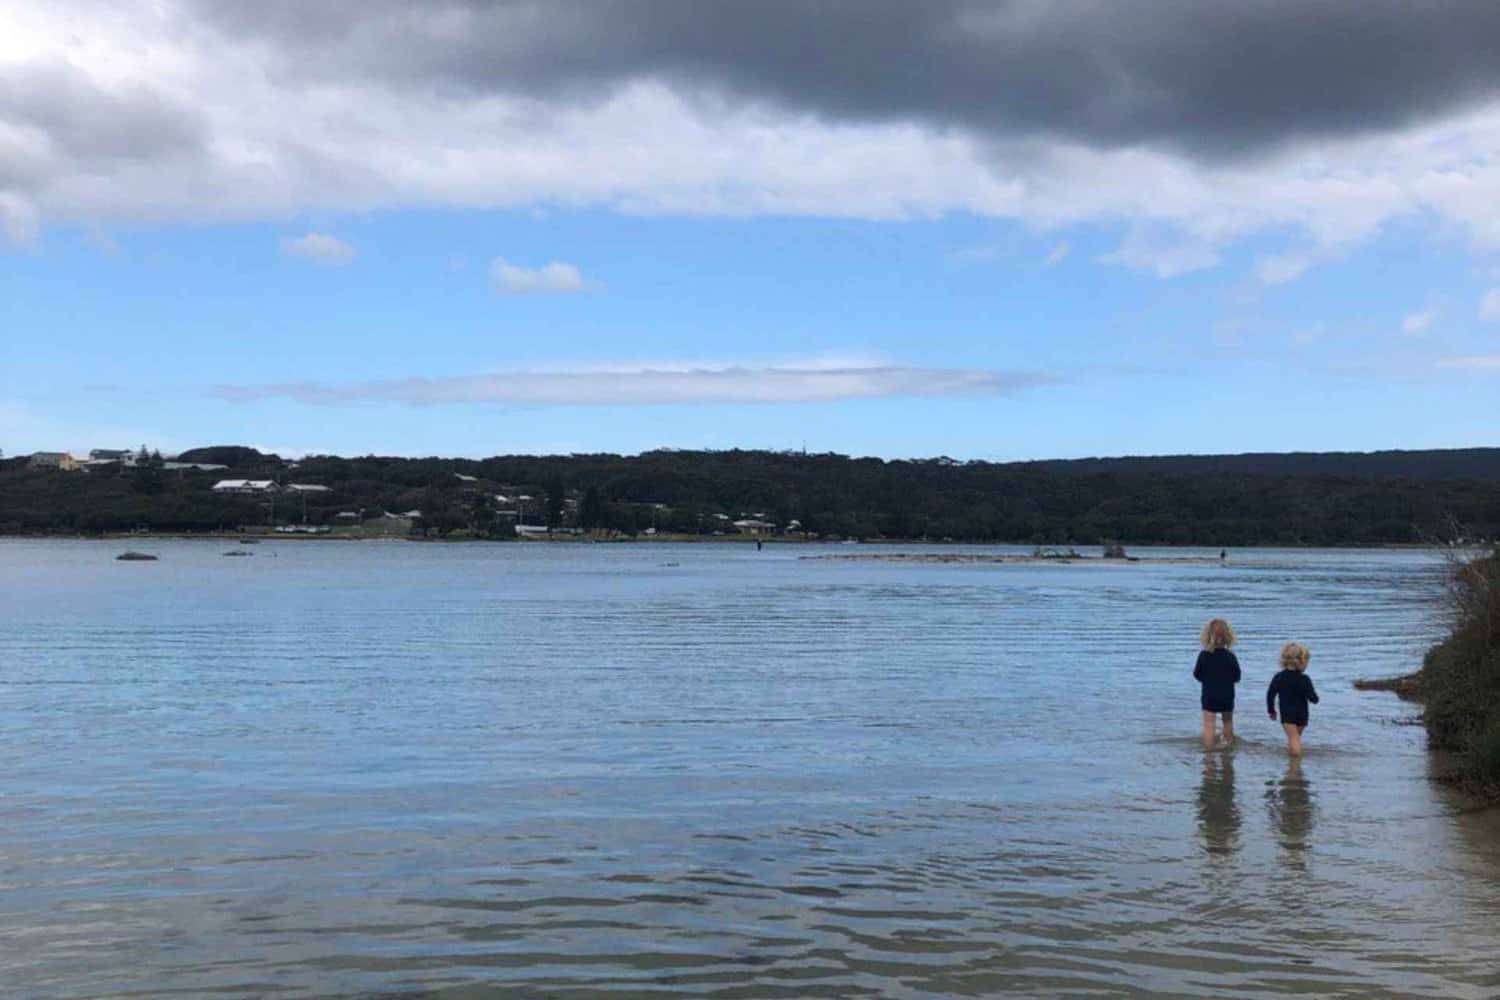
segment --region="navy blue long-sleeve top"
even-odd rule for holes
[[[1241,679],[1241,670],[1236,657],[1229,649],[1220,649],[1200,651],[1192,676],[1202,684],[1201,706],[1204,711],[1217,712],[1231,712],[1234,707],[1235,686]]]
[[[1309,716],[1309,703],[1318,703],[1319,699],[1311,679],[1304,673],[1287,669],[1283,669],[1274,676],[1268,687],[1266,697],[1268,713],[1275,715],[1279,706],[1281,722],[1306,726]]]

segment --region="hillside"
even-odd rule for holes
[[[1500,449],[1315,454],[1135,457],[1013,463],[958,462],[947,458],[908,461],[763,451],[654,451],[638,455],[504,456],[480,460],[313,456],[294,464],[247,448],[227,446],[192,450],[179,459],[230,465],[216,472],[106,466],[87,472],[33,471],[22,458],[0,463],[0,533],[83,533],[131,530],[206,531],[276,523],[346,525],[387,512],[423,511],[420,532],[506,534],[517,513],[529,523],[554,523],[632,533],[649,527],[697,535],[725,531],[732,520],[750,515],[824,536],[1093,544],[1101,540],[1211,545],[1411,543],[1461,524],[1475,537],[1500,537]],[[327,494],[269,497],[215,495],[212,484],[227,477],[329,486]]]

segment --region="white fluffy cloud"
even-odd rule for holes
[[[1432,217],[1488,251],[1500,247],[1500,104],[1471,101],[1419,124],[1301,134],[1243,158],[1195,156],[1167,143],[1102,145],[1045,131],[984,134],[934,117],[841,118],[648,74],[612,82],[583,97],[562,91],[416,85],[331,61],[314,73],[277,60],[275,37],[231,32],[197,18],[190,5],[139,0],[61,2],[0,8],[0,232],[22,242],[47,223],[189,222],[264,219],[299,211],[363,211],[416,205],[489,209],[536,204],[600,206],[621,212],[732,215],[775,214],[907,220],[960,212],[1054,229],[1087,222],[1123,226],[1123,243],[1105,259],[1166,277],[1214,267],[1226,249],[1251,236],[1285,236],[1287,249],[1261,261],[1262,279],[1283,282],[1362,243],[1395,219]],[[560,291],[570,278],[559,273],[538,280]]]
[[[340,384],[307,382],[275,385],[221,386],[215,392],[218,397],[240,402],[281,398],[312,404],[336,404],[369,401],[399,402],[418,405],[489,403],[552,405],[638,405],[784,403],[901,397],[1009,395],[1057,380],[1043,373],[961,369],[937,369],[863,363],[800,362],[781,365],[667,365],[537,370]]]
[[[342,266],[352,261],[356,254],[355,249],[349,244],[327,234],[311,232],[301,237],[284,239],[281,243],[281,248],[284,253],[327,266]]]
[[[527,268],[511,264],[503,258],[496,257],[490,265],[490,279],[495,290],[505,294],[575,294],[587,290],[589,286],[576,266],[560,261],[554,261],[537,268]]]

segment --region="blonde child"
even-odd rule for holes
[[[1205,749],[1212,749],[1215,739],[1215,714],[1222,718],[1223,742],[1232,745],[1234,741],[1233,718],[1235,686],[1241,679],[1241,669],[1231,649],[1235,641],[1233,629],[1227,621],[1216,618],[1205,624],[1200,635],[1202,650],[1198,656],[1192,676],[1201,683],[1202,737]]]
[[[1319,698],[1311,680],[1304,674],[1310,658],[1308,646],[1295,642],[1289,642],[1282,647],[1280,658],[1281,670],[1273,678],[1267,690],[1267,708],[1270,719],[1278,719],[1277,704],[1279,699],[1280,720],[1287,737],[1289,755],[1299,757],[1302,751],[1301,736],[1309,721],[1309,703],[1316,704]]]

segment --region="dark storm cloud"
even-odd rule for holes
[[[193,112],[153,90],[135,86],[105,90],[74,67],[63,64],[14,64],[0,70],[0,123],[22,126],[43,133],[57,154],[96,166],[112,161],[146,160],[199,149],[204,139],[204,126]]]
[[[200,11],[219,31],[267,43],[283,74],[379,79],[401,86],[574,100],[597,97],[628,81],[656,79],[690,91],[774,104],[840,122],[910,121],[969,130],[987,137],[1052,136],[1099,146],[1161,145],[1213,156],[1234,155],[1298,138],[1377,130],[1457,109],[1496,94],[1500,79],[1500,4],[1490,0],[1261,0],[1079,0],[1075,2],[940,0],[762,0],[751,4],[697,0],[542,0],[538,2],[367,0],[308,3],[303,0],[197,0]]]

